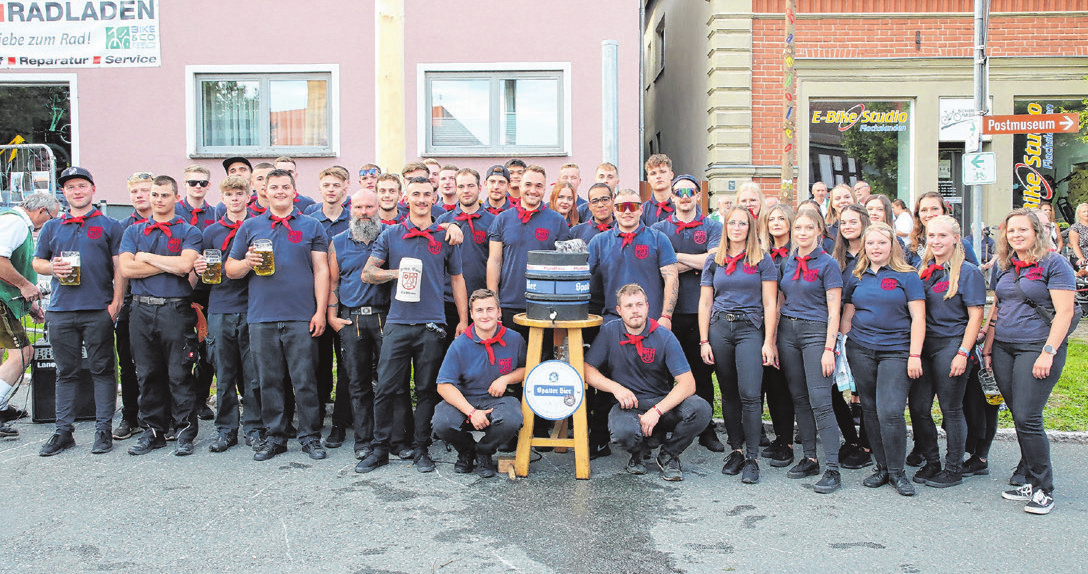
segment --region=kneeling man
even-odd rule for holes
[[[681,346],[673,333],[647,317],[650,311],[645,291],[638,284],[628,284],[618,289],[616,311],[621,317],[604,325],[585,357],[585,376],[587,384],[601,391],[612,393],[617,401],[608,415],[608,426],[612,440],[631,454],[626,470],[633,474],[645,474],[644,458],[657,443],[662,446],[656,460],[665,480],[678,481],[683,479],[679,456],[708,424],[712,414],[710,405],[703,399],[695,395],[695,382]]]
[[[454,446],[459,453],[454,472],[469,473],[475,468],[479,477],[490,478],[497,474],[492,454],[502,445],[515,438],[523,422],[520,402],[517,398],[503,395],[508,385],[522,382],[525,376],[526,344],[521,335],[500,324],[501,311],[496,293],[485,288],[472,292],[469,303],[473,325],[453,341],[442,363],[437,379],[437,391],[443,400],[435,409],[431,425],[438,437]],[[471,434],[472,430],[483,431],[483,436],[477,443]]]

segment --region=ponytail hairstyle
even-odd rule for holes
[[[882,223],[870,224],[862,235],[863,242],[869,235],[878,234],[886,236],[891,243],[890,259],[886,267],[898,272],[912,272],[916,269],[905,262],[902,248],[896,240],[894,230],[886,224]],[[864,247],[859,252],[853,275],[859,279],[871,266],[871,261]]]
[[[723,219],[723,235],[714,258],[715,264],[724,265],[730,243],[728,236],[728,222],[734,213],[745,213],[748,224],[747,236],[745,242],[746,259],[748,264],[755,266],[763,259],[764,252],[760,245],[758,228],[757,223],[750,211],[740,205],[736,205],[728,211]]]
[[[958,283],[963,262],[965,261],[965,253],[961,237],[961,228],[959,224],[953,217],[946,215],[941,215],[930,220],[930,224],[945,224],[955,235],[952,255],[949,261],[948,278],[949,285],[943,299],[948,300],[955,296],[958,291]],[[924,270],[925,264],[935,259],[931,247],[927,246],[922,258],[923,267],[918,270],[919,276]]]
[[[833,255],[840,267],[840,271],[845,271],[847,264],[847,258],[850,240],[846,239],[843,235],[840,223],[840,228],[834,244]],[[861,232],[858,238],[863,241],[858,254],[859,258],[864,250],[864,244],[863,240],[866,230],[870,227],[871,223],[866,209],[859,204],[851,204],[844,207],[843,214],[850,212],[857,213],[861,222]]]

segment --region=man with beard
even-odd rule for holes
[[[396,225],[402,218],[399,207],[402,190],[402,182],[400,176],[394,173],[386,173],[378,176],[376,183],[376,193],[378,209],[375,215],[383,225]]]
[[[458,197],[458,204],[455,209],[439,218],[438,223],[451,223],[460,227],[465,240],[461,250],[462,260],[462,268],[467,294],[486,287],[486,270],[489,248],[487,237],[488,231],[495,216],[483,209],[479,201],[479,174],[473,168],[463,168],[456,172],[455,180]],[[455,324],[457,313],[450,284],[447,282],[444,295],[446,324]],[[446,345],[453,340],[451,335]]]
[[[501,165],[493,165],[487,172],[484,183],[487,194],[483,207],[491,214],[496,216],[513,205],[508,195],[510,175],[507,169]]]

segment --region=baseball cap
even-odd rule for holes
[[[244,163],[252,172],[252,165],[249,160],[243,157],[232,157],[225,159],[222,163],[224,170],[229,172],[230,166],[235,163]]]
[[[674,186],[681,181],[686,181],[690,182],[694,185],[696,189],[701,189],[701,184],[695,176],[688,174],[683,174],[674,178],[672,182],[672,186]]]
[[[510,179],[510,175],[508,169],[502,165],[494,165],[488,170],[486,175],[484,179],[486,180],[493,175],[499,175],[506,179],[509,183]]]
[[[91,173],[87,170],[83,168],[75,166],[73,166],[64,170],[58,179],[58,186],[63,186],[68,180],[80,178],[84,179],[94,185],[94,182]]]

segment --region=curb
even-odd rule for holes
[[[1048,430],[1046,433],[1050,442],[1054,443],[1088,445],[1088,432],[1084,431],[1062,431]],[[1016,433],[1015,429],[1007,428],[997,429],[995,440],[1002,441],[1016,441]],[[713,421],[716,428],[720,431],[724,432],[724,425],[723,420],[716,417]],[[769,434],[773,435],[773,427],[769,421],[763,421],[764,428]],[[940,438],[945,438],[946,434],[943,428],[938,427],[938,434]],[[908,436],[913,436],[913,430],[908,426],[907,432]]]

